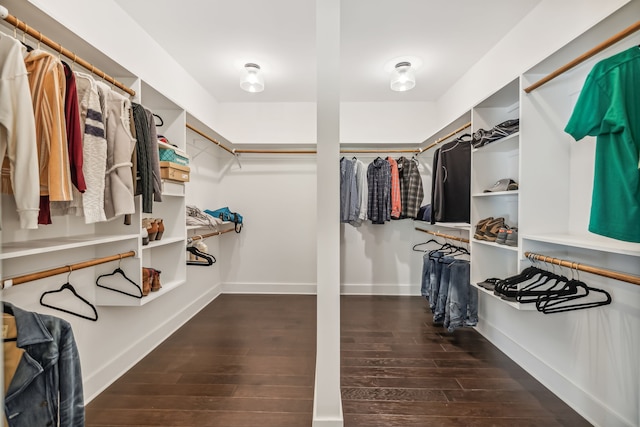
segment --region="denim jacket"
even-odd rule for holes
[[[26,311],[5,302],[3,311],[15,317],[18,334],[16,343],[24,352],[6,394],[4,402],[5,416],[10,427],[43,427],[47,426],[84,427],[84,403],[81,370],[79,356],[70,324],[65,320],[52,316]]]

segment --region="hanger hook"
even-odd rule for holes
[[[25,43],[26,43],[26,33],[28,30],[28,26],[25,21],[24,23],[23,21],[24,27],[22,39],[22,42]]]
[[[117,255],[119,255],[119,260],[118,269],[122,268],[121,267],[122,255],[121,253]]]
[[[43,34],[41,33],[39,33],[39,38],[38,42],[37,49],[40,49],[41,48],[41,44],[43,36]]]
[[[69,270],[67,277],[67,283],[71,282],[70,281],[70,276],[73,270],[71,265],[67,265],[67,266]]]

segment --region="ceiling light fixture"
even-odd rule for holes
[[[240,81],[240,87],[244,90],[248,92],[255,93],[264,91],[264,79],[261,71],[260,66],[254,63],[246,63],[244,67],[245,70],[242,77]]]
[[[416,83],[415,78],[415,73],[413,68],[411,66],[411,62],[404,61],[396,64],[392,72],[390,87],[393,91],[397,91],[401,92],[410,90],[414,87]]]

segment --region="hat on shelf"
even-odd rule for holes
[[[494,184],[491,188],[484,190],[485,193],[492,192],[507,191],[518,190],[518,184],[514,180],[507,178],[504,179],[501,179]]]

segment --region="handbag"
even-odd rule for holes
[[[204,212],[216,218],[219,218],[223,221],[233,222],[235,225],[235,229],[236,233],[240,233],[242,229],[243,221],[243,217],[239,213],[233,212],[227,207],[225,207],[215,210],[205,210]]]

